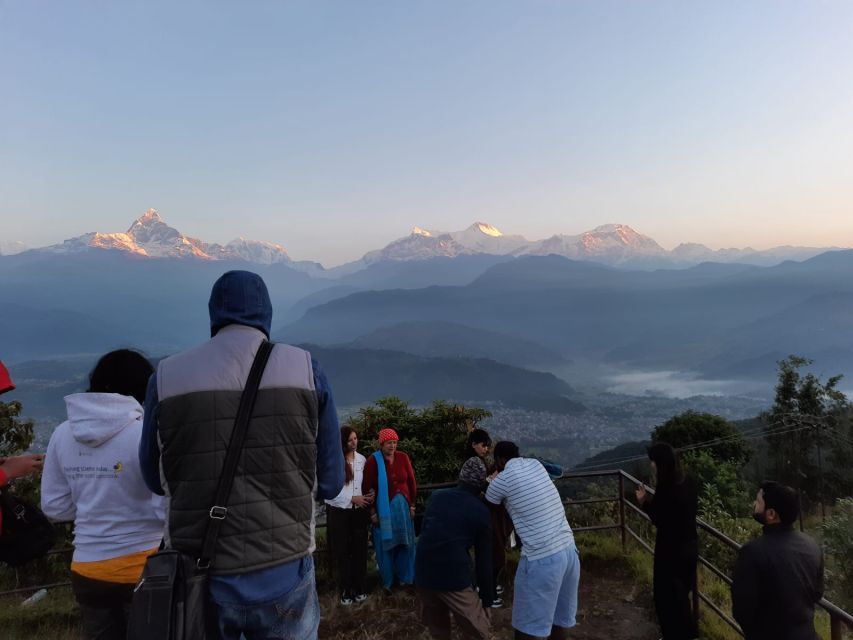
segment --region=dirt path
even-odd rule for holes
[[[574,640],[657,640],[660,636],[650,608],[649,596],[641,587],[636,586],[626,571],[618,567],[595,567],[582,569],[577,625],[569,636]],[[390,597],[376,592],[365,604],[343,607],[331,596],[321,597],[322,618],[319,637],[324,640],[425,640],[429,638],[419,622],[417,614],[417,600],[413,592],[397,590]],[[492,626],[494,640],[510,640],[514,637],[511,625],[511,589],[503,609],[492,610]]]

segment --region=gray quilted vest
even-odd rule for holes
[[[227,507],[228,513],[219,535],[212,570],[213,574],[236,574],[266,568],[300,558],[314,551],[314,499],[318,421],[318,405],[310,353],[289,345],[277,344],[270,356],[260,387]],[[160,361],[157,374],[159,399],[158,434],[161,450],[161,480],[168,499],[167,546],[192,554],[199,553],[243,388],[256,351],[264,337],[260,330],[240,325],[228,325],[202,346]]]

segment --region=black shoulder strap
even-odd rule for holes
[[[265,339],[261,344],[255,356],[246,384],[242,393],[222,472],[219,480],[214,503],[209,512],[209,518],[197,567],[204,570],[209,568],[214,555],[216,542],[219,530],[227,515],[227,505],[237,466],[253,410],[262,375],[274,345]]]

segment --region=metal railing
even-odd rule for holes
[[[564,473],[558,480],[565,480],[589,478],[616,478],[618,483],[618,496],[576,500],[564,499],[565,506],[578,506],[594,504],[618,503],[618,522],[574,527],[574,532],[598,532],[608,530],[619,530],[623,549],[627,547],[629,537],[653,556],[654,551],[651,545],[629,525],[627,515],[628,510],[645,520],[650,521],[648,515],[636,505],[625,497],[625,482],[639,486],[641,481],[622,470],[604,470],[602,471],[581,471]],[[842,640],[843,629],[845,625],[853,631],[853,616],[833,603],[823,598],[817,605],[830,616],[831,640]],[[729,625],[734,631],[743,636],[740,626],[710,598],[699,589],[697,580],[697,587],[693,592],[693,611],[698,620],[701,601],[716,615]],[[742,545],[702,520],[697,518],[697,527],[733,551],[738,551]],[[47,585],[36,585],[0,592],[0,597],[10,595],[35,591],[44,588],[50,588],[70,585],[70,582],[60,582]],[[730,577],[707,559],[699,555],[698,564],[704,567],[730,586],[732,581]],[[456,482],[424,485],[419,488],[419,494],[426,494],[438,489],[456,486]],[[72,552],[71,546],[50,551],[51,555]],[[325,522],[317,522],[317,529],[325,527]],[[653,494],[654,490],[646,489]]]
[[[645,540],[629,525],[626,515],[628,509],[646,521],[650,521],[649,516],[640,508],[625,497],[625,481],[637,486],[644,483],[622,470],[606,470],[604,471],[582,471],[565,473],[559,480],[605,477],[615,477],[618,482],[619,495],[615,498],[599,498],[573,501],[565,498],[564,504],[571,506],[598,503],[618,503],[619,513],[619,521],[612,524],[572,527],[575,532],[610,530],[619,529],[624,550],[629,536],[645,550],[653,555],[654,551],[651,545]],[[823,597],[816,605],[829,614],[831,640],[842,640],[844,625],[853,631],[853,616]],[[698,570],[697,573],[697,585],[693,592],[693,611],[698,621],[700,602],[704,604],[741,636],[745,635],[739,625],[708,596],[698,588]],[[706,522],[697,518],[697,527],[731,550],[738,551],[742,545]],[[700,554],[698,558],[698,565],[704,567],[731,587],[733,579]],[[655,493],[647,487],[647,492]]]

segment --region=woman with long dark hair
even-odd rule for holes
[[[163,499],[152,494],[143,482],[138,455],[146,390],[153,368],[144,356],[134,350],[122,349],[105,354],[90,373],[88,391],[65,396],[68,419],[56,428],[49,441],[41,485],[41,503],[43,512],[54,521],[74,521],[74,551],[71,564],[71,586],[80,609],[82,624],[86,638],[101,640],[123,640],[127,634],[128,613],[134,587],[141,575],[147,556],[156,551],[163,536],[164,522]]]
[[[366,508],[373,503],[373,492],[362,495],[363,470],[367,459],[357,451],[358,437],[356,432],[349,424],[340,428],[344,460],[345,483],[340,493],[332,500],[326,500],[326,507],[329,543],[333,556],[337,583],[341,593],[340,604],[347,605],[363,602],[367,598],[366,591],[367,536],[369,516]]]
[[[506,564],[506,551],[507,541],[512,531],[512,523],[503,505],[489,504],[492,529],[492,556],[493,578],[496,596],[490,606],[494,608],[500,608],[503,604],[501,596],[504,590],[502,579]],[[487,471],[487,481],[491,481],[497,473],[493,462],[489,458],[492,442],[489,432],[481,428],[475,428],[470,431],[466,443],[465,460],[475,457],[483,461]]]
[[[656,481],[655,494],[651,495],[642,484],[636,490],[637,500],[656,528],[653,589],[656,612],[661,629],[663,640],[692,640],[699,636],[689,594],[696,588],[696,571],[698,555],[698,540],[696,524],[697,504],[698,500],[695,482],[683,472],[676,453],[668,443],[658,442],[649,447],[648,455]]]

